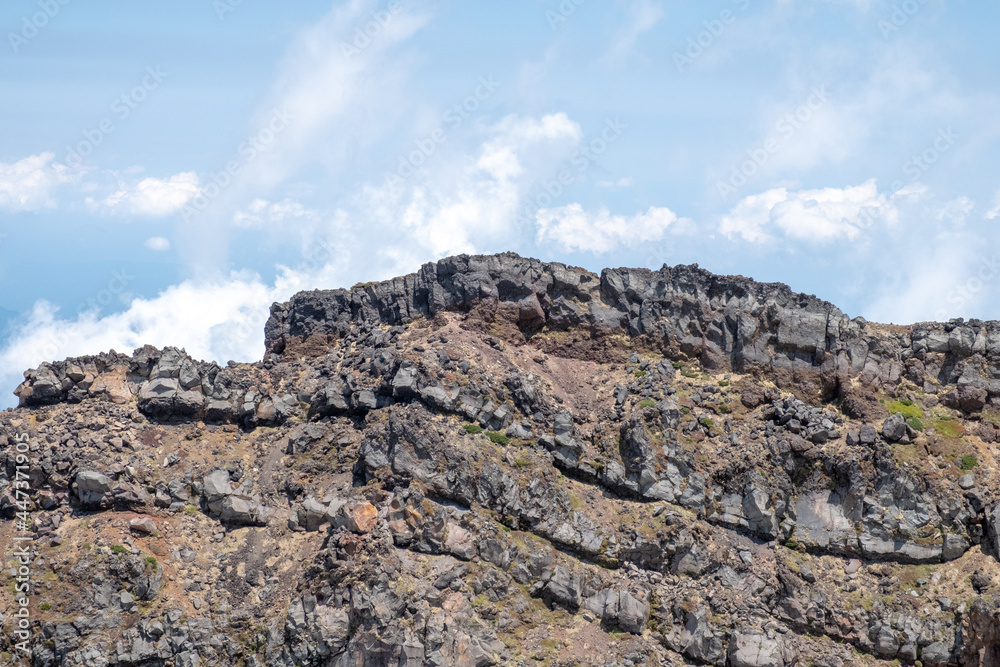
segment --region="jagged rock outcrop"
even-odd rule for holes
[[[50,362],[25,373],[18,409],[0,412],[0,513],[30,536],[32,565],[41,575],[32,593],[34,665],[280,665],[756,665],[992,664],[1000,625],[995,598],[1000,578],[1000,464],[993,446],[1000,438],[1000,325],[975,321],[893,327],[848,318],[827,302],[745,278],[714,276],[696,267],[592,272],[506,255],[447,258],[409,276],[346,290],[307,292],[272,307],[262,363],[220,365],[194,360],[182,350],[151,348]],[[17,605],[10,589],[0,592],[3,613]],[[27,500],[13,483],[27,476]]]
[[[647,338],[655,347],[695,360],[711,371],[762,372],[782,386],[828,397],[836,396],[852,378],[858,378],[863,385],[881,389],[896,386],[904,376],[921,385],[959,385],[943,400],[970,413],[982,409],[989,397],[1000,396],[1000,323],[971,320],[887,328],[846,316],[834,306],[815,297],[795,293],[783,284],[760,283],[738,276],[716,276],[695,265],[646,269],[605,269],[600,276],[555,263],[545,263],[508,253],[494,256],[458,256],[423,266],[419,272],[389,281],[342,290],[302,292],[286,303],[273,305],[266,327],[266,349],[273,353],[307,353],[355,329],[403,325],[444,312],[476,313],[488,320],[499,319],[524,331],[584,327],[597,336],[618,333]]]

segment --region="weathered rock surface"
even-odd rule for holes
[[[835,397],[853,377],[878,390],[895,386],[904,378],[956,385],[952,406],[970,412],[983,409],[989,396],[1000,396],[1000,323],[979,321],[919,324],[894,334],[859,318],[850,319],[833,305],[811,296],[793,293],[786,285],[760,283],[738,276],[716,276],[694,265],[645,269],[605,269],[600,276],[560,264],[546,263],[508,253],[494,256],[460,256],[425,265],[418,273],[349,290],[302,292],[286,303],[273,305],[266,329],[266,347],[270,352],[303,351],[348,334],[355,327],[396,326],[445,312],[468,313],[474,311],[487,319],[502,318],[523,330],[584,328],[596,334],[620,333],[655,340],[657,345],[717,371],[763,372],[780,385],[818,396]]]
[[[149,348],[42,364],[16,389],[22,407],[0,413],[0,513],[30,538],[33,572],[31,646],[34,666],[355,665],[788,665],[1000,665],[1000,495],[1000,324],[970,320],[891,327],[848,318],[832,305],[784,287],[682,267],[588,271],[509,255],[448,258],[393,281],[298,295],[271,308],[263,362],[223,366],[194,360],[182,350]],[[0,590],[0,613],[17,608],[11,587]],[[20,461],[14,444],[26,439],[31,447]],[[2,636],[0,652],[12,653],[11,636]]]

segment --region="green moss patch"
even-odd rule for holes
[[[486,435],[494,444],[507,446],[510,442],[510,438],[503,433],[495,431],[488,431]]]
[[[890,413],[897,413],[901,414],[906,418],[923,418],[924,414],[922,410],[914,404],[908,399],[901,399],[889,403],[887,407]]]
[[[941,435],[945,437],[959,437],[964,434],[964,430],[960,423],[953,419],[948,419],[942,418],[932,423],[933,428]]]

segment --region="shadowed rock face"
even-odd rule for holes
[[[33,639],[35,665],[300,665],[758,665],[995,664],[1000,625],[1000,480],[999,325],[974,321],[891,327],[848,318],[832,305],[780,285],[713,275],[695,266],[588,271],[507,254],[442,259],[415,274],[347,290],[305,292],[271,308],[263,362],[222,366],[193,359],[181,349],[149,347],[42,364],[16,389],[22,406],[0,413],[0,489],[17,476],[16,442],[29,439],[29,507],[35,560],[46,584],[37,590]],[[14,524],[19,498],[0,492],[0,513]],[[10,587],[0,588],[0,609],[16,608]]]

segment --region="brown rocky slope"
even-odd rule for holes
[[[24,374],[19,408],[0,413],[4,567],[15,564],[17,440],[26,434],[32,562],[32,665],[681,665],[1000,664],[998,463],[994,443],[1000,439],[1000,323],[959,320],[894,328],[849,318],[830,304],[780,285],[709,274],[696,266],[588,271],[506,254],[442,259],[413,275],[345,290],[305,292],[271,308],[263,362],[222,366],[192,360],[183,350],[146,348],[45,364]],[[8,633],[17,607],[13,585],[0,593]],[[16,664],[17,650],[8,634],[0,643],[0,664]]]

